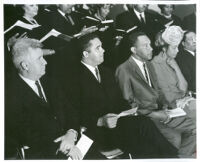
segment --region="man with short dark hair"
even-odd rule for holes
[[[7,83],[5,90],[5,157],[6,159],[15,158],[15,151],[24,147],[29,148],[29,149],[25,151],[25,159],[50,159],[65,158],[69,156],[73,159],[80,159],[82,155],[79,149],[74,145],[77,139],[79,127],[78,115],[67,100],[67,99],[54,81],[46,78],[41,78],[45,73],[45,69],[47,62],[44,60],[43,55],[42,44],[37,40],[26,38],[19,38],[13,46],[12,51],[12,60],[14,65],[17,70],[17,74]]]
[[[151,42],[145,33],[138,32],[130,35],[129,38],[129,47],[131,54],[130,58],[118,67],[116,71],[116,78],[119,85],[122,91],[124,98],[128,101],[130,105],[137,103],[139,107],[137,111],[138,113],[146,116],[152,119],[156,125],[163,134],[174,146],[178,148],[180,157],[193,157],[196,147],[196,127],[192,120],[188,116],[178,117],[172,118],[166,113],[164,105],[161,104],[160,99],[161,95],[159,92],[158,86],[156,82],[156,78],[154,76],[153,69],[148,61],[152,59],[152,51]]]
[[[143,116],[133,116],[133,115],[122,117],[118,115],[119,113],[128,110],[129,114],[134,114],[137,105],[133,103],[130,107],[128,104],[123,98],[121,94],[120,90],[116,83],[113,73],[108,69],[101,66],[104,60],[104,50],[102,47],[102,43],[98,37],[92,33],[81,38],[80,39],[81,52],[82,56],[80,68],[80,99],[77,99],[80,103],[81,124],[88,129],[87,130],[86,134],[96,142],[101,150],[103,148],[105,149],[118,147],[126,152],[132,153],[135,158],[151,158],[176,157],[176,151],[160,133],[155,126],[152,121],[147,118]]]
[[[184,36],[182,42],[182,47],[183,47],[180,51],[176,57],[176,60],[188,84],[188,90],[195,92],[196,92],[196,35],[195,33],[191,31],[188,31],[184,33]]]

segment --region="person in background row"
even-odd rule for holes
[[[158,7],[159,7],[161,11],[161,15],[158,17],[158,21],[160,26],[160,30],[159,31],[166,28],[168,26],[172,25],[176,25],[182,27],[182,23],[181,19],[177,16],[173,14],[173,13],[175,9],[175,5],[167,4],[165,5],[158,5]],[[171,23],[168,25],[166,24]]]
[[[180,50],[175,59],[181,70],[188,84],[188,90],[191,91],[196,92],[196,35],[194,32],[190,31],[186,31],[184,34],[183,39],[181,44],[182,46],[181,50]]]
[[[115,33],[114,26],[114,22],[111,24],[100,27],[97,33],[99,37],[102,42],[102,45],[105,50],[105,60],[103,63],[103,65],[109,68],[114,69],[115,61],[115,54],[116,56],[115,45],[116,41],[114,39]],[[95,12],[94,17],[100,20],[100,21],[104,21],[109,20],[108,14],[109,14],[112,7],[112,5],[108,4],[99,4],[94,6],[95,8]]]
[[[116,28],[121,29],[127,30],[135,26],[137,26],[139,31],[141,31],[145,33],[153,40],[155,35],[157,31],[156,29],[158,21],[155,15],[152,14],[148,12],[148,5],[146,4],[131,4],[133,5],[128,5],[132,7],[132,8],[127,11],[120,14],[116,17]]]

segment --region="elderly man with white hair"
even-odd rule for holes
[[[42,77],[45,73],[45,69],[47,62],[44,60],[43,55],[42,44],[37,40],[26,38],[19,38],[13,46],[12,51],[12,60],[17,72],[10,81],[6,84],[5,93],[5,158],[7,159],[16,158],[15,154],[15,150],[23,147],[28,148],[25,152],[25,159],[53,159],[62,158],[66,159],[68,155],[73,159],[80,159],[82,156],[80,150],[75,145],[77,138],[79,128],[79,124],[77,114],[59,88],[58,84],[52,80]]]

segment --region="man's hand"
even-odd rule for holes
[[[168,116],[165,111],[161,110],[162,111],[155,111],[150,114],[149,113],[149,117],[153,118],[154,119],[158,119],[160,121],[166,121],[168,117]]]
[[[122,36],[117,36],[114,38],[116,41],[115,46],[118,46],[123,38]]]
[[[61,142],[58,151],[60,151],[64,154],[66,154],[64,155],[68,154],[71,148],[74,147],[75,140],[76,136],[76,134],[70,131],[69,130],[66,134],[54,140],[55,143],[60,142]]]
[[[73,160],[82,160],[83,158],[83,156],[80,150],[75,146],[73,147],[72,147],[67,155]]]
[[[113,114],[109,113],[111,114],[107,114],[102,117],[99,118],[97,124],[97,126],[102,127],[103,126],[109,128],[115,128],[117,124],[118,117],[117,114]]]
[[[101,32],[107,31],[106,30],[110,27],[108,26],[104,26],[106,27],[102,27],[98,30]]]
[[[20,33],[17,33],[13,36],[8,39],[7,45],[9,52],[11,48],[18,39],[23,38],[27,38],[26,34],[28,34],[26,32],[20,35],[18,34]]]
[[[86,26],[84,26],[81,31],[80,34],[81,32],[81,36],[94,32],[98,30],[99,29],[95,26],[93,26],[86,28]]]

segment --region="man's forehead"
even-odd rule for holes
[[[95,38],[91,40],[88,42],[92,45],[90,46],[97,46],[101,45],[101,42],[99,38]]]
[[[190,32],[186,34],[186,38],[189,37],[195,37],[197,35],[193,32]]]
[[[137,41],[137,42],[144,43],[150,42],[150,39],[145,35],[140,35],[142,36],[138,36]]]
[[[34,56],[39,56],[43,55],[43,52],[41,48],[34,48],[30,47],[29,46],[28,51],[30,54],[34,54]]]

